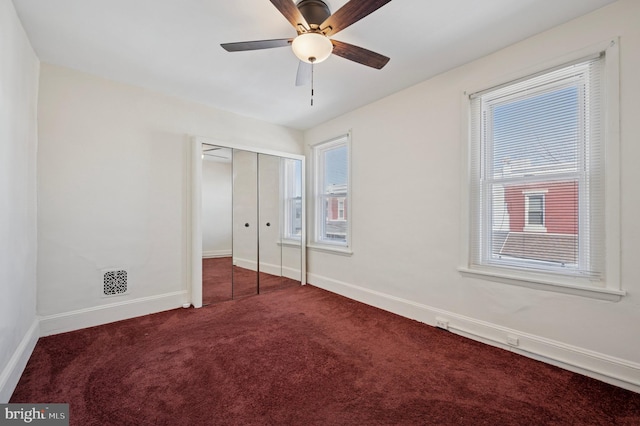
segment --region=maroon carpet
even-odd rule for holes
[[[180,309],[40,339],[10,402],[69,402],[72,425],[634,425],[640,424],[640,395],[355,302],[311,286],[301,286],[197,309]]]
[[[253,295],[257,294],[258,290],[258,272],[234,266],[232,271],[232,257],[224,257],[222,258],[211,258],[203,259],[202,267],[203,283],[203,304],[206,305]],[[299,286],[300,282],[288,278],[268,274],[261,272],[259,275],[259,292],[263,293],[288,287]]]

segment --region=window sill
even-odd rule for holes
[[[322,245],[316,244],[307,244],[307,248],[314,251],[322,252],[340,255],[345,256],[350,256],[354,254],[349,247],[341,246]]]
[[[458,270],[463,276],[474,278],[487,280],[530,288],[580,296],[596,299],[618,302],[626,295],[625,291],[608,288],[594,287],[588,287],[584,285],[568,283],[563,281],[550,279],[543,277],[515,274],[511,274],[500,271],[488,270],[472,269],[465,267],[459,267]]]
[[[545,226],[539,225],[525,225],[523,229],[524,232],[532,232],[545,233],[547,232],[547,228]]]
[[[279,246],[290,247],[299,247],[302,245],[301,244],[300,240],[286,239],[282,240],[277,242],[277,243]]]

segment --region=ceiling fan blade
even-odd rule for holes
[[[270,0],[271,2],[280,12],[292,25],[299,33],[299,25],[306,29],[309,29],[309,25],[304,17],[298,9],[292,0]]]
[[[332,53],[339,56],[350,60],[373,68],[380,69],[384,67],[388,62],[390,58],[369,50],[350,44],[335,40],[331,40],[334,47]]]
[[[266,49],[272,48],[283,47],[289,46],[293,40],[292,38],[287,38],[285,39],[277,39],[267,40],[251,41],[228,43],[221,44],[221,47],[230,52],[243,51]]]
[[[327,36],[331,36],[344,29],[363,18],[390,2],[392,0],[350,0],[321,24],[320,28]]]
[[[312,64],[303,61],[299,61],[299,64],[297,72],[296,81],[296,86],[303,86],[307,85],[311,83],[312,75]]]

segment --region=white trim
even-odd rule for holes
[[[534,272],[529,273],[518,271],[517,275],[505,272],[506,268],[500,268],[500,270],[496,270],[488,268],[483,269],[460,267],[456,269],[464,276],[525,287],[534,289],[552,291],[603,300],[607,300],[616,302],[626,295],[626,291],[600,287],[590,286],[586,284],[588,280],[584,279],[585,284],[575,283],[578,279],[574,277],[573,282],[564,281],[560,278],[555,280],[550,278],[546,275],[537,276]]]
[[[351,284],[335,280],[315,274],[309,274],[310,284],[361,302],[432,326],[436,326],[436,318],[447,321],[449,330],[453,333],[547,363],[633,391],[640,393],[640,364],[634,362],[545,338],[454,313]],[[508,344],[507,338],[515,336],[518,340],[517,348]]]
[[[287,267],[283,266],[281,270],[282,275],[283,277],[291,279],[295,281],[300,281],[302,274],[300,269],[293,268],[291,267]]]
[[[353,255],[353,251],[348,247],[326,244],[321,245],[314,243],[309,243],[307,246],[308,249],[315,251],[341,255],[348,256]]]
[[[523,227],[523,231],[528,232],[547,233],[547,228],[543,225],[526,225]],[[528,211],[524,214],[528,215]]]
[[[301,269],[289,267],[264,262],[260,262],[260,272],[276,276],[282,276],[296,281],[300,281],[301,275]],[[237,258],[234,261],[234,265],[251,271],[256,271],[256,260]]]
[[[304,155],[290,153],[269,149],[260,148],[253,146],[239,144],[227,141],[221,141],[216,139],[200,136],[191,136],[192,143],[213,145],[221,147],[241,150],[248,151],[260,154],[265,154],[274,156],[300,160],[304,163],[305,157]]]
[[[523,230],[527,232],[541,232],[546,233],[547,229],[545,225],[547,217],[546,207],[547,203],[546,199],[547,189],[536,189],[534,190],[526,190],[522,191],[524,196],[525,204],[525,211],[524,216],[525,224]],[[531,196],[542,196],[542,212],[543,224],[529,224],[529,218],[530,208],[529,208]]]
[[[289,247],[299,247],[302,245],[301,244],[300,240],[290,239],[286,238],[279,241],[277,243],[278,246]]]
[[[261,261],[259,266],[260,272],[267,273],[265,274],[280,276],[282,267],[281,265],[274,264]]]
[[[183,307],[188,292],[185,290],[168,293],[129,300],[67,312],[44,316],[40,317],[40,335],[45,336],[67,332],[150,314]]]
[[[305,156],[301,156],[301,180],[302,178],[301,187],[301,233],[299,243],[300,241],[301,253],[301,285],[305,285],[307,282],[306,249],[307,239],[306,228],[307,230],[306,211],[307,206],[306,197],[306,160]]]
[[[9,360],[7,364],[0,374],[0,403],[8,403],[34,349],[39,337],[39,320],[35,318],[30,327],[23,337],[20,343]]]
[[[330,253],[351,254],[352,246],[352,219],[353,215],[352,210],[352,131],[350,130],[344,134],[338,136],[327,140],[314,143],[309,145],[311,156],[311,176],[313,192],[312,193],[313,212],[312,229],[312,240],[307,247]],[[324,207],[317,204],[317,201],[320,195],[327,195],[320,185],[318,177],[320,160],[316,150],[321,146],[323,151],[343,144],[347,147],[347,174],[346,197],[340,197],[346,201],[346,208],[344,213],[347,217],[346,222],[347,225],[345,242],[335,242],[322,240],[320,236],[322,232],[318,223],[318,219],[324,215],[320,212]]]
[[[233,257],[233,266],[235,266],[252,271],[256,271],[256,259],[246,259],[237,257]]]
[[[620,167],[620,81],[619,36],[609,39],[606,51],[604,77],[604,109],[605,113],[604,124],[605,151],[604,152],[605,170],[614,172],[605,172],[605,270],[607,286],[621,290],[621,223],[620,182],[621,178]]]
[[[186,203],[190,211],[186,214],[190,219],[190,225],[191,229],[190,240],[191,244],[187,245],[190,249],[187,257],[190,261],[190,276],[188,297],[191,304],[196,308],[200,308],[203,306],[202,269],[202,163],[202,144],[203,142],[194,138],[191,145],[191,158],[189,170],[191,170],[190,181],[190,203]]]
[[[202,251],[202,258],[216,258],[229,257],[233,254],[232,253],[231,249],[228,249],[224,250],[218,250]]]

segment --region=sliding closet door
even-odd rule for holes
[[[259,241],[259,293],[286,287],[300,285],[302,278],[302,175],[301,161],[259,153],[258,159]]]
[[[304,266],[303,165],[301,160],[206,144],[203,147],[203,199],[202,221],[203,226],[203,305],[254,295],[289,286],[299,285],[303,282]]]
[[[233,299],[258,293],[258,231],[259,227],[258,218],[258,162],[257,153],[234,149],[233,154],[233,293]]]
[[[302,161],[297,159],[281,158],[282,168],[282,219],[282,271],[283,277],[282,282],[283,286],[301,285],[302,280],[304,246],[302,239],[304,222],[303,221],[303,168]]]
[[[265,292],[282,287],[282,252],[281,235],[283,194],[281,158],[277,156],[258,154],[258,183],[259,227],[259,263],[260,267],[259,280],[259,292]]]
[[[202,150],[202,217],[202,301],[203,305],[232,300],[232,170],[231,149],[203,143]]]

